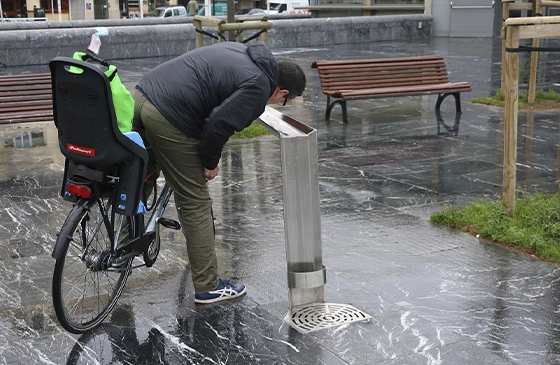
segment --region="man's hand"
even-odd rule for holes
[[[204,177],[208,180],[212,180],[213,179],[217,176],[219,171],[219,167],[217,166],[215,169],[211,170],[204,168],[204,172],[203,173]]]

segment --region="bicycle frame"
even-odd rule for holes
[[[166,182],[160,196],[157,201],[152,214],[146,226],[145,232],[148,233],[156,231],[159,231],[157,223],[158,219],[162,216],[169,201],[172,191],[168,184]]]
[[[159,220],[162,216],[168,203],[172,193],[171,187],[166,183],[153,209],[153,212],[149,219],[147,224],[143,230],[141,225],[137,224],[135,225],[138,230],[138,234],[133,234],[133,238],[128,240],[119,247],[119,243],[116,237],[113,242],[112,255],[116,259],[108,261],[108,266],[112,267],[119,266],[128,259],[146,251],[151,243],[155,240],[156,244],[159,245],[160,236],[159,231]],[[121,216],[117,224],[118,228],[122,225],[122,221],[125,217]],[[135,216],[135,222],[140,222],[141,215],[137,214]]]
[[[171,189],[166,182],[162,191],[153,209],[153,211],[144,230],[141,224],[135,222],[140,222],[141,214],[134,215],[132,221],[136,223],[132,225],[133,229],[131,238],[119,244],[118,236],[112,237],[111,254],[112,259],[107,263],[109,267],[117,268],[125,261],[145,251],[154,239],[159,242],[159,226],[158,221],[162,216],[168,203],[172,193]],[[109,213],[103,205],[101,211],[105,211],[96,223],[96,230],[109,221]],[[81,199],[74,207],[72,214],[79,214],[83,209],[87,209],[88,201]],[[61,255],[61,247],[56,243],[52,253],[53,258],[58,259]],[[116,231],[119,232],[122,226],[125,216],[120,216],[116,223]],[[62,231],[60,234],[65,235],[70,234]],[[93,204],[101,204],[101,202],[97,201]],[[57,243],[62,241],[57,239]],[[84,252],[87,248],[88,247],[84,247]]]

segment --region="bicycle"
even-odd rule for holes
[[[182,228],[178,222],[162,217],[172,192],[166,182],[159,197],[154,183],[152,206],[146,210],[153,212],[145,225],[144,209],[147,198],[142,194],[148,158],[147,152],[137,134],[123,135],[118,129],[107,76],[97,67],[88,63],[63,57],[56,57],[50,64],[52,78],[54,115],[59,137],[59,145],[66,158],[61,194],[65,200],[73,202],[74,206],[61,227],[52,255],[56,259],[52,284],[52,299],[57,318],[63,327],[70,332],[80,334],[93,329],[105,319],[117,303],[132,269],[144,266],[151,267],[158,257],[160,246],[159,225],[176,230]],[[133,266],[134,259],[141,256],[144,262]]]

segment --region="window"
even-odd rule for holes
[[[47,0],[41,0],[40,2],[42,9],[43,7],[46,11],[51,12],[52,10],[51,5],[51,1]],[[62,12],[68,12],[68,6],[69,0],[60,0]],[[55,13],[58,12],[58,0],[53,0],[54,10]]]
[[[10,1],[1,1],[2,9],[5,12],[9,12],[13,11],[15,7],[14,6],[14,2]]]

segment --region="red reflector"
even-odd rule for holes
[[[68,192],[72,195],[76,196],[80,196],[85,199],[89,199],[91,195],[91,190],[89,187],[85,186],[78,185],[71,183],[68,186]]]

